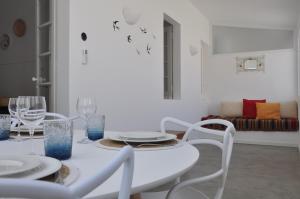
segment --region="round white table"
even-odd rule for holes
[[[199,151],[193,146],[186,143],[181,146],[166,150],[144,151],[135,151],[135,157],[134,174],[132,188],[132,193],[137,193],[149,190],[174,180],[192,168],[199,158]],[[74,132],[73,153],[71,159],[67,160],[66,162],[70,163],[77,167],[80,172],[80,176],[74,184],[79,181],[92,175],[97,171],[101,170],[103,166],[114,158],[118,151],[114,150],[109,150],[96,147],[93,143],[89,144],[79,144],[76,142],[82,138],[84,132],[76,131]],[[120,185],[122,171],[121,168],[103,184],[86,196],[86,198],[109,198],[117,196]],[[25,154],[30,151],[30,141],[17,142],[9,141],[0,141],[0,153],[5,154],[9,153],[14,154]],[[34,141],[36,148],[39,152],[43,151],[43,140],[39,139]],[[105,132],[105,135],[109,134],[114,132]]]

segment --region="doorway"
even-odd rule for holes
[[[46,96],[48,111],[52,111],[54,106],[54,87],[51,82],[54,78],[54,37],[53,39],[54,27],[53,19],[54,13],[54,0],[1,0],[0,5],[0,99],[3,107],[9,97],[26,96]]]

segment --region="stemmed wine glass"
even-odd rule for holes
[[[35,154],[33,148],[33,141],[34,129],[44,120],[46,112],[46,106],[45,97],[37,96],[19,96],[17,100],[17,116],[21,122],[25,125],[29,127],[29,131],[31,144],[31,153],[29,154]]]
[[[20,133],[20,127],[21,123],[17,116],[17,98],[10,98],[9,100],[8,109],[11,116],[11,118],[14,125],[16,122],[17,128],[17,137],[16,141],[18,142],[22,141],[22,139]]]
[[[92,114],[96,113],[97,109],[97,107],[94,99],[90,97],[79,97],[78,96],[77,103],[76,107],[77,111],[80,115],[85,121],[85,130],[87,130],[87,123],[88,117]],[[86,132],[85,133],[85,138],[79,141],[78,142],[78,143],[85,144],[89,143]]]

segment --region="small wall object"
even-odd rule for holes
[[[10,44],[10,38],[8,34],[4,34],[0,36],[0,48],[3,50],[7,50],[9,48]]]
[[[199,52],[199,50],[196,46],[190,45],[190,48],[189,48],[191,56],[194,56],[198,54]]]
[[[18,19],[14,22],[13,29],[13,30],[16,36],[19,37],[23,37],[26,33],[26,28],[27,30],[26,23],[23,19]]]
[[[84,31],[81,35],[81,37],[82,41],[86,41],[87,39],[87,35]]]
[[[257,71],[265,71],[265,57],[264,55],[262,56],[244,57],[238,57],[236,58],[237,66],[237,72]]]
[[[138,24],[137,23],[139,20],[141,16],[141,13],[137,12],[137,11],[132,9],[132,8],[127,7],[123,7],[123,16],[127,24],[132,25]]]

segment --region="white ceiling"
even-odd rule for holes
[[[192,3],[210,20],[213,25],[223,25],[245,27],[265,28],[286,29],[294,29],[297,23],[297,21],[300,15],[300,0],[191,0]]]

